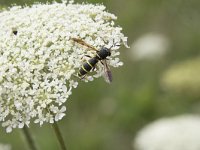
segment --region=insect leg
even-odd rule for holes
[[[84,55],[87,57],[92,58],[92,57],[88,55]]]
[[[82,80],[87,76],[85,75],[81,77],[81,81]]]
[[[73,74],[73,76],[81,80],[85,79],[86,75],[84,75],[80,77],[79,77],[77,73],[77,75]]]
[[[103,66],[104,66],[104,63],[101,61],[100,61]]]

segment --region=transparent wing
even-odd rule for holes
[[[106,61],[107,60],[105,60],[100,61],[103,63],[104,67],[104,72],[103,76],[106,82],[110,84],[112,81],[112,73]]]
[[[82,39],[72,38],[71,37],[72,40],[82,45],[87,47],[92,50],[97,51],[99,51],[97,49],[83,41]]]

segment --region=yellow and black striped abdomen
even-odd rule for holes
[[[95,66],[98,61],[99,60],[95,57],[94,57],[90,59],[83,64],[79,70],[78,76],[80,77],[83,76],[88,73],[91,69],[95,67]]]

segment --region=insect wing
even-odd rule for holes
[[[108,65],[105,59],[104,61],[101,62],[104,64],[104,72],[103,76],[106,82],[110,84],[112,81],[112,73],[109,67],[108,66]]]
[[[106,82],[110,84],[112,81],[112,72],[109,70],[107,70],[104,75],[106,77],[104,77]]]
[[[72,40],[80,44],[89,48],[90,49],[91,49],[95,51],[99,51],[97,49],[83,41],[82,39],[72,38]]]

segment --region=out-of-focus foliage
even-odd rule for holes
[[[4,144],[0,143],[0,150],[11,150],[11,146],[7,144]]]
[[[119,150],[132,150],[132,141],[137,132],[147,123],[160,117],[167,116],[171,116],[184,113],[191,113],[193,112],[200,113],[200,105],[199,98],[195,95],[191,93],[186,95],[172,90],[163,90],[163,84],[159,83],[163,79],[163,74],[172,66],[183,62],[186,60],[195,58],[199,55],[200,39],[200,32],[199,28],[200,24],[200,0],[106,0],[88,0],[89,3],[103,3],[107,8],[109,12],[116,14],[118,17],[117,23],[123,27],[124,34],[129,37],[128,42],[130,45],[145,34],[150,33],[159,33],[164,35],[168,38],[170,45],[170,50],[158,61],[141,60],[143,61],[132,61],[130,49],[121,48],[121,58],[124,62],[124,66],[119,69],[111,68],[113,75],[113,84],[107,85],[102,78],[87,84],[81,83],[78,89],[74,90],[72,95],[67,102],[67,116],[59,123],[69,150],[108,150],[112,149]],[[59,148],[53,132],[48,124],[40,128],[34,125],[30,125],[31,130],[35,137],[36,141],[42,149],[54,150]],[[4,143],[11,143],[13,150],[26,149],[26,144],[19,138],[20,130],[16,130],[11,134],[6,134],[2,128],[0,131],[0,140]],[[0,0],[0,5],[4,5],[8,7],[15,3],[22,5],[34,3],[34,0]],[[77,2],[87,2],[84,0],[74,0]],[[46,2],[46,0],[40,0],[40,2]],[[190,88],[187,92],[192,92]]]
[[[0,6],[0,11],[3,10],[4,7],[2,6]]]
[[[171,66],[164,74],[161,82],[162,82],[164,88],[168,89],[173,91],[182,92],[182,94],[186,93],[191,94],[195,94],[200,95],[199,91],[200,87],[200,58],[196,58],[194,59],[193,59],[176,64]]]

